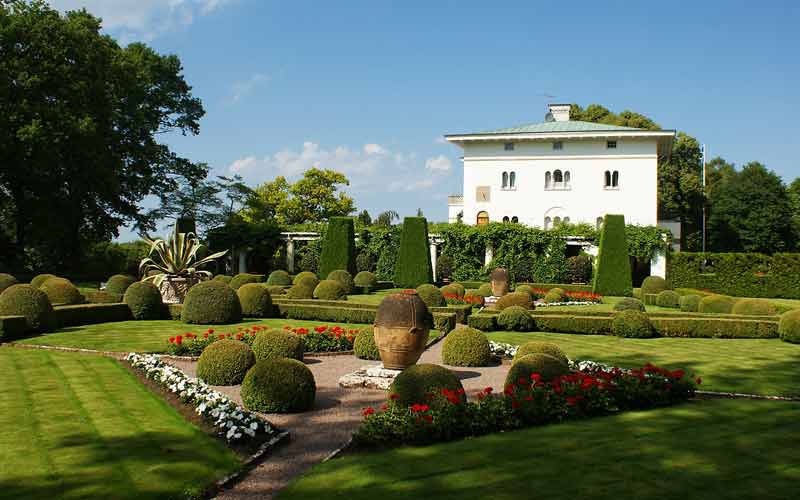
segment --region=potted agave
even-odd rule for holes
[[[226,254],[227,250],[215,253],[199,259],[197,253],[203,246],[195,234],[190,232],[186,233],[178,232],[177,225],[174,233],[168,240],[143,238],[151,247],[147,257],[140,262],[139,269],[144,281],[152,281],[161,293],[163,302],[169,304],[182,303],[189,288],[201,280],[210,279],[212,275],[210,271],[198,269],[202,265],[210,263]]]

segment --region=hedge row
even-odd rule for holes
[[[132,316],[130,309],[125,303],[111,303],[109,304],[85,304],[61,306],[54,307],[54,313],[59,327],[73,326],[111,322],[131,320]]]
[[[466,324],[470,315],[471,315],[473,307],[471,304],[454,304],[444,307],[429,307],[428,309],[432,314],[439,313],[454,313],[456,318],[456,323]]]
[[[0,316],[0,341],[6,341],[23,337],[25,335],[27,328],[26,318],[23,316]]]
[[[570,292],[574,291],[577,292],[592,292],[592,285],[570,284],[539,283],[517,283],[517,286],[523,285],[527,285],[535,289],[539,289],[547,291],[554,288],[559,288],[565,291]]]
[[[671,317],[706,319],[757,320],[774,321],[778,321],[779,315],[745,315],[714,313],[684,312],[677,310],[670,311],[656,311],[647,313],[650,318]],[[612,317],[617,313],[613,311],[579,310],[571,310],[540,308],[532,312],[533,316],[562,316],[566,315],[575,316]],[[489,310],[485,310],[480,313],[485,315]]]
[[[378,309],[378,304],[364,304],[352,302],[312,299],[292,299],[277,297],[273,300],[274,305],[279,305],[287,306],[291,305],[310,306],[324,306],[346,308],[366,309],[374,311]],[[468,304],[456,304],[443,307],[432,307],[428,310],[433,314],[438,313],[455,314],[457,323],[466,323],[468,318],[472,311],[472,305]]]

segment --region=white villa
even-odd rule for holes
[[[516,222],[548,229],[561,222],[598,224],[606,213],[624,214],[627,224],[658,225],[657,194],[657,169],[658,159],[669,155],[675,130],[650,130],[569,120],[570,104],[551,104],[543,122],[484,132],[445,135],[445,139],[463,149],[464,181],[462,195],[448,197],[449,220],[454,223],[460,215],[465,224],[484,224],[490,221]],[[674,224],[663,224],[675,233]]]

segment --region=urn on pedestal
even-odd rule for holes
[[[491,284],[493,296],[500,297],[508,293],[509,289],[509,279],[507,271],[502,268],[496,268],[491,274]]]

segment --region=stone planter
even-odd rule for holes
[[[376,313],[374,328],[375,341],[385,368],[396,370],[401,370],[415,364],[423,352],[429,338],[430,324],[429,313],[424,302],[415,294],[398,293],[387,296],[380,304]]]
[[[198,282],[198,280],[186,278],[173,277],[164,279],[159,286],[163,304],[182,304],[189,288]]]
[[[491,274],[491,284],[493,296],[497,297],[501,297],[508,293],[509,289],[509,280],[507,271],[502,268],[496,268]]]

